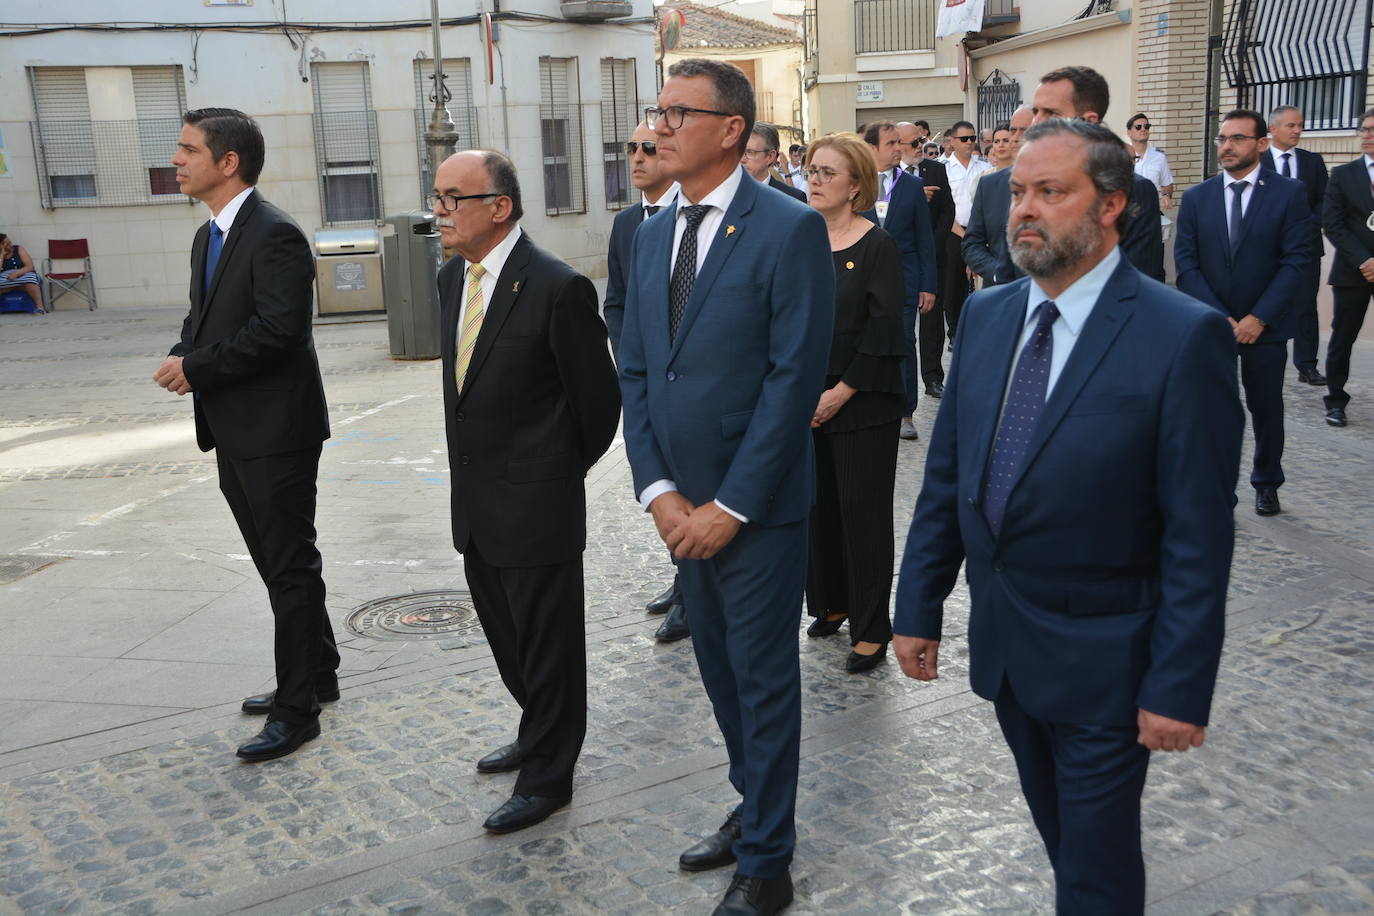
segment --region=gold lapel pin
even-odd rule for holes
[[[736,231],[736,227],[733,225],[728,225],[726,231],[726,236],[728,237]]]
[[[853,270],[855,266],[854,261],[847,261],[845,267],[849,270]]]
[[[520,288],[520,280],[513,283],[512,292],[518,293]]]

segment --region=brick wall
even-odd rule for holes
[[[1140,110],[1148,115],[1152,125],[1151,142],[1166,152],[1175,178],[1174,201],[1178,202],[1183,191],[1204,179],[1205,105],[1209,19],[1209,0],[1136,0],[1134,16],[1137,46],[1137,98]]]

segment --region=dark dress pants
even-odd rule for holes
[[[514,791],[520,794],[561,798],[572,794],[573,771],[586,733],[587,702],[583,572],[582,555],[554,565],[524,567],[496,567],[484,560],[474,537],[463,553],[466,578],[478,616],[504,684],[522,709],[517,741],[524,757]]]
[[[768,879],[787,873],[795,844],[795,813],[801,718],[798,633],[807,554],[806,523],[801,521],[777,526],[743,525],[731,542],[709,560],[679,560],[687,616],[700,673],[729,754],[729,780],[741,795],[741,834],[734,846],[737,874]]]
[[[946,242],[945,261],[942,273],[941,296],[945,319],[950,340],[956,336],[958,320],[969,290],[969,282],[961,249],[962,238],[951,232]]]
[[[937,287],[935,305],[929,311],[919,314],[918,323],[919,377],[923,384],[943,383],[945,376],[943,361],[945,346],[945,321],[943,304],[944,300],[943,285],[946,243],[946,238],[937,238],[935,243]],[[912,388],[908,387],[909,401],[912,397]]]
[[[918,305],[908,303],[904,306],[902,320],[907,352],[902,362],[902,376],[905,399],[904,416],[913,416],[918,404],[921,380],[918,370],[917,353],[917,324],[924,316],[920,315]]]
[[[1344,387],[1349,377],[1351,352],[1362,327],[1371,295],[1374,291],[1374,283],[1356,287],[1333,286],[1333,310],[1332,331],[1329,339],[1326,360],[1326,373],[1328,381],[1328,393],[1324,399],[1326,408],[1345,408],[1351,399]]]
[[[1320,284],[1321,255],[1323,247],[1319,232],[1314,241],[1316,257],[1302,277],[1294,302],[1296,321],[1296,332],[1293,342],[1292,363],[1298,371],[1309,372],[1316,370],[1318,365],[1319,325],[1317,310],[1317,296]]]
[[[851,645],[861,641],[887,644],[892,634],[889,609],[894,563],[893,505],[899,424],[895,422],[852,431],[830,433],[820,429],[812,430],[816,453],[816,498],[809,525],[809,559],[806,584],[806,603],[811,616],[820,617],[833,613],[848,613]]]
[[[1056,883],[1056,911],[1059,916],[1143,913],[1145,896],[1145,870],[1141,848],[1140,805],[1150,752],[1137,743],[1137,727],[1061,724],[1033,718],[1022,708],[1005,680],[994,704],[999,724],[1015,759],[1023,793],[1054,870]]]
[[[274,617],[274,654],[277,683],[275,701],[268,720],[304,725],[319,717],[316,687],[335,687],[340,659],[326,609],[321,556],[315,544],[316,485],[321,446],[300,451],[248,459],[232,458],[217,450],[220,486],[268,593]]]
[[[1283,384],[1287,360],[1287,341],[1275,341],[1239,345],[1241,380],[1247,407],[1251,415],[1255,446],[1251,483],[1256,488],[1281,486],[1285,480],[1281,463],[1284,446]]]

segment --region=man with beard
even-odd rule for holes
[[[1241,379],[1253,425],[1255,449],[1250,482],[1255,491],[1255,512],[1268,517],[1280,512],[1277,490],[1285,482],[1281,462],[1284,445],[1283,388],[1288,342],[1298,327],[1294,304],[1310,271],[1311,215],[1302,183],[1262,168],[1259,158],[1267,147],[1267,124],[1259,113],[1238,108],[1223,117],[1216,140],[1218,161],[1224,171],[1185,192],[1179,211],[1174,253],[1180,290],[1217,309],[1230,320],[1239,352]]]
[[[1224,629],[1225,600],[1233,542],[1232,513],[1242,427],[1228,323],[1212,309],[1138,273],[1117,249],[1133,175],[1130,155],[1111,131],[1086,121],[1055,119],[1030,128],[1012,171],[1009,246],[1026,278],[976,294],[967,302],[905,549],[896,601],[894,649],[906,675],[923,681],[936,678],[944,603],[965,563],[971,598],[968,632],[971,687],[992,702],[1017,766],[1024,795],[1055,872],[1059,913],[1141,913],[1146,892],[1140,833],[1140,803],[1150,750],[1181,751],[1203,744]]]

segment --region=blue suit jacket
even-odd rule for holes
[[[1300,148],[1293,149],[1297,162],[1297,179],[1306,187],[1308,207],[1312,212],[1317,231],[1319,234],[1322,218],[1322,209],[1329,177],[1328,171],[1323,158],[1320,154]],[[1272,146],[1261,155],[1261,167],[1281,175],[1280,167],[1275,158]]]
[[[619,350],[625,441],[636,494],[657,480],[670,479],[695,506],[715,499],[759,525],[785,524],[806,518],[812,505],[814,475],[810,420],[823,386],[832,336],[835,288],[833,261],[824,219],[808,207],[744,175],[699,271],[676,338],[670,342],[668,293],[676,210],[668,207],[644,223],[633,239],[633,270],[627,284],[625,319]]]
[[[1029,279],[977,293],[966,302],[929,447],[922,486],[907,539],[896,600],[895,633],[940,639],[944,603],[964,562],[972,601],[968,633],[972,687],[981,697],[994,698],[1005,677],[1029,714],[1055,722],[1133,726],[1140,707],[1183,721],[1206,725],[1223,636],[1225,603],[1233,543],[1232,519],[1243,422],[1236,381],[1234,339],[1228,323],[1207,307],[1142,275],[1123,259],[1096,303],[1042,412],[1009,500],[1000,536],[995,539],[982,510],[982,490],[1013,356],[1024,323]]]
[[[1266,324],[1258,342],[1287,340],[1295,335],[1297,318],[1292,306],[1305,272],[1310,269],[1312,226],[1303,183],[1260,168],[1254,174],[1256,182],[1242,223],[1240,247],[1236,258],[1232,259],[1227,217],[1230,201],[1222,199],[1225,192],[1222,176],[1217,175],[1188,190],[1183,196],[1177,222],[1174,249],[1178,288],[1237,321],[1252,313]]]
[[[931,215],[924,193],[924,182],[918,177],[899,171],[899,177],[891,192],[887,217],[881,224],[884,229],[896,242],[900,252],[906,284],[906,306],[916,307],[921,292],[936,292],[938,285]],[[879,223],[876,207],[860,214],[875,223]]]
[[[960,246],[965,263],[982,277],[987,285],[1005,284],[1023,275],[1011,260],[1006,235],[1011,199],[1009,183],[1011,169],[1007,168],[985,175],[979,179],[972,204],[971,217]]]

